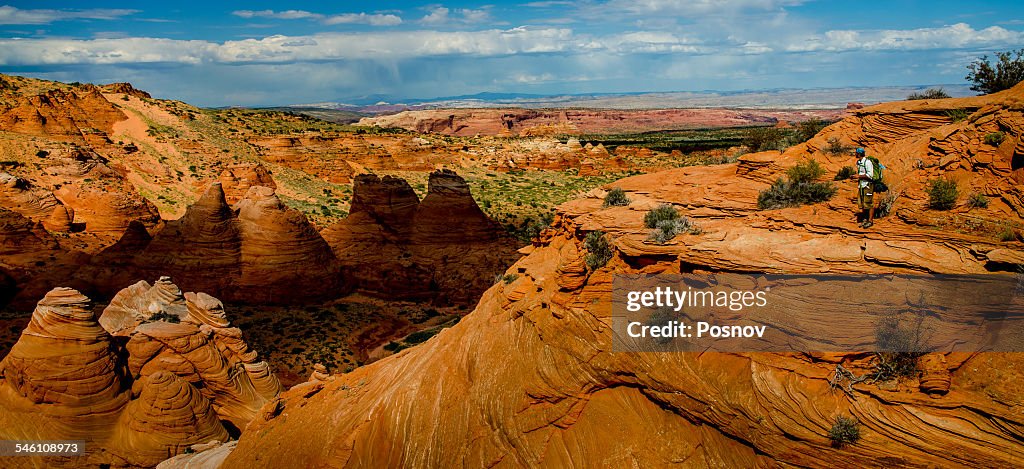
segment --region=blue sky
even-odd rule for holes
[[[99,82],[128,81],[158,97],[180,99],[197,105],[274,105],[342,100],[347,97],[381,94],[403,99],[491,92],[515,92],[539,94],[717,90],[941,84],[964,83],[965,66],[981,54],[1024,47],[1024,2],[733,0],[626,0],[473,2],[193,2],[63,2],[37,1],[0,4],[0,71],[65,81]]]

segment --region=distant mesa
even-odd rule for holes
[[[283,390],[267,364],[249,350],[237,328],[230,327],[219,301],[205,294],[182,293],[166,276],[152,286],[144,281],[123,290],[97,320],[90,299],[73,289],[56,288],[39,301],[30,322],[8,356],[0,364],[0,439],[84,440],[87,464],[152,466],[201,442],[225,441],[234,436],[254,418],[259,408]]]

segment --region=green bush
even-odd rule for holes
[[[833,180],[837,181],[850,179],[857,171],[851,166],[843,166],[837,173],[834,177]]]
[[[699,234],[702,230],[687,217],[681,217],[673,220],[662,220],[658,222],[654,231],[649,235],[648,239],[659,244],[665,244],[679,234],[684,233]]]
[[[916,316],[908,326],[901,323],[899,316],[891,313],[882,317],[876,325],[875,334],[876,344],[874,380],[879,381],[888,381],[899,378],[912,377],[918,373],[918,358],[928,351],[922,328],[923,316]]]
[[[585,262],[590,270],[593,271],[603,267],[613,256],[613,251],[605,233],[601,231],[588,232],[584,244],[588,253],[585,258]]]
[[[787,175],[791,182],[800,183],[813,181],[819,178],[825,174],[825,171],[816,160],[808,159],[794,166],[787,171]]]
[[[673,206],[669,204],[663,204],[651,210],[645,215],[644,221],[646,228],[657,228],[660,222],[665,221],[671,221],[679,218],[679,214]]]
[[[763,210],[781,208],[816,203],[828,200],[835,195],[837,189],[832,183],[818,182],[814,181],[823,175],[825,171],[815,160],[807,160],[789,169],[787,173],[788,179],[780,178],[767,189],[758,194],[758,207]]]
[[[949,98],[951,97],[941,88],[930,88],[920,93],[916,92],[909,94],[906,100],[942,99]]]
[[[828,144],[824,150],[827,153],[833,155],[841,155],[851,151],[852,148],[842,143],[841,139],[837,137],[831,137],[827,140]]]
[[[847,445],[854,444],[861,438],[859,424],[859,422],[855,419],[843,416],[837,416],[835,422],[829,431],[828,435],[833,447],[841,448]]]
[[[965,119],[971,114],[970,110],[962,108],[956,109],[950,109],[945,111],[943,114],[953,122],[957,122],[961,121]]]
[[[786,134],[781,130],[774,127],[757,127],[748,131],[742,142],[751,152],[755,152],[769,150],[782,150],[785,146]]]
[[[974,193],[968,198],[968,203],[969,207],[974,208],[987,208],[989,204],[989,199],[985,195],[978,193]]]
[[[795,138],[797,139],[796,143],[806,142],[815,136],[822,130],[830,124],[829,122],[819,119],[814,118],[801,122],[797,125]]]
[[[630,200],[623,189],[616,187],[608,191],[604,199],[604,207],[617,206],[629,206]]]
[[[944,178],[930,180],[927,192],[929,196],[929,207],[938,210],[948,210],[954,208],[958,195],[958,187],[956,182],[950,179]]]
[[[969,74],[965,78],[974,84],[970,88],[982,94],[995,93],[1012,87],[1024,80],[1024,49],[996,53],[997,63],[990,63],[987,54],[968,65]]]
[[[998,234],[998,239],[1003,242],[1008,242],[1017,240],[1017,234],[1013,227],[1007,224]]]
[[[999,131],[986,134],[984,138],[984,143],[993,146],[998,146],[1002,144],[1005,139],[1005,133],[1000,131]]]

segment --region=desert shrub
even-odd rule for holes
[[[657,223],[656,227],[649,236],[648,239],[659,244],[664,244],[672,239],[677,235],[683,233],[699,234],[702,230],[687,217],[681,217],[670,220],[662,220]]]
[[[815,160],[807,160],[794,166],[787,171],[788,179],[779,178],[767,189],[758,194],[758,207],[763,210],[780,208],[821,202],[829,199],[836,193],[837,189],[832,183],[818,182],[814,181],[823,175],[825,171]]]
[[[679,214],[673,206],[669,204],[663,204],[651,210],[644,216],[644,223],[647,228],[657,228],[661,221],[671,221],[679,218]]]
[[[151,322],[154,321],[162,321],[172,323],[180,323],[180,317],[174,314],[164,311],[160,311],[153,314],[147,320]]]
[[[996,53],[996,62],[992,64],[986,54],[967,66],[969,72],[965,78],[974,84],[970,88],[982,94],[988,94],[1011,88],[1024,80],[1024,49]]]
[[[403,341],[409,344],[418,344],[424,342],[437,334],[440,330],[440,328],[433,328],[415,332],[408,335]]]
[[[929,197],[929,207],[933,209],[942,210],[948,210],[954,208],[958,195],[958,186],[956,182],[947,178],[938,178],[930,181],[927,190]]]
[[[1017,240],[1017,234],[1013,227],[1007,224],[998,234],[998,239],[1003,242],[1008,242]]]
[[[820,119],[813,118],[799,123],[797,126],[795,135],[796,143],[801,143],[811,139],[831,123]]]
[[[987,208],[989,204],[989,199],[985,195],[978,193],[972,193],[968,200],[968,206],[972,208]]]
[[[833,446],[837,448],[841,448],[847,445],[854,444],[861,438],[859,424],[859,422],[855,419],[843,416],[837,416],[835,422],[829,431],[828,435]]]
[[[941,88],[930,88],[920,93],[914,92],[907,96],[907,100],[941,99],[950,98],[950,96]]]
[[[817,179],[824,175],[825,171],[816,160],[808,159],[792,167],[787,171],[787,175],[792,182],[800,183],[803,182],[809,182]]]
[[[852,148],[846,145],[837,137],[830,137],[827,141],[828,145],[824,149],[825,152],[832,155],[839,155],[844,154],[850,151]]]
[[[36,153],[36,157],[40,158],[44,158],[48,156],[49,154],[49,152],[45,150],[38,150]]]
[[[875,211],[875,218],[883,218],[893,213],[895,203],[899,196],[896,192],[890,191],[881,197]]]
[[[502,282],[506,284],[510,284],[514,282],[514,281],[518,279],[518,275],[514,273],[502,274],[498,273],[495,278],[495,283]]]
[[[617,206],[629,206],[630,200],[623,189],[616,187],[608,191],[604,199],[604,207]]]
[[[970,110],[962,108],[956,109],[950,109],[945,111],[943,114],[953,122],[957,122],[961,121],[965,119],[971,114]]]
[[[585,262],[590,270],[593,271],[603,267],[613,256],[613,251],[605,233],[601,231],[595,231],[587,234],[584,243],[588,253],[585,258]]]
[[[843,166],[836,174],[833,180],[839,181],[848,179],[856,173],[855,169],[851,166]]]
[[[894,314],[887,314],[880,319],[875,329],[876,349],[874,364],[874,380],[879,381],[889,381],[895,379],[914,376],[918,371],[917,359],[928,351],[922,327],[923,316],[916,316],[909,324],[905,325],[900,321],[900,317]]]
[[[769,150],[780,150],[784,148],[786,137],[785,133],[780,129],[773,127],[759,127],[748,130],[742,142],[751,152],[755,152]]]
[[[984,143],[993,146],[998,146],[1002,144],[1005,139],[1005,133],[1000,131],[996,131],[985,135],[984,139]]]

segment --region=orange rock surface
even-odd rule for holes
[[[19,341],[0,364],[0,438],[11,440],[84,440],[84,456],[72,458],[42,457],[5,460],[5,465],[93,467],[99,465],[151,467],[197,443],[226,440],[255,417],[257,409],[282,389],[266,363],[257,360],[255,352],[249,351],[238,329],[229,327],[220,301],[201,293],[184,295],[165,278],[151,288],[144,282],[124,290],[97,321],[89,298],[70,288],[55,288],[40,301]],[[107,324],[117,325],[116,335],[130,338],[125,345],[102,327]],[[169,314],[179,322],[166,322]],[[129,329],[124,324],[138,324]]]
[[[297,460],[328,467],[419,467],[620,466],[663,467],[674,463],[698,467],[808,466],[813,467],[1007,467],[1024,458],[1019,429],[1024,423],[1020,411],[1024,363],[1015,353],[931,354],[921,358],[922,375],[888,386],[859,384],[850,395],[830,389],[829,379],[837,363],[859,371],[868,368],[866,354],[612,353],[610,305],[612,278],[616,273],[745,272],[790,273],[986,273],[1010,268],[1024,256],[1024,247],[1019,241],[1002,241],[983,230],[947,229],[959,217],[1021,224],[1017,159],[1021,158],[1023,84],[1011,90],[986,97],[888,104],[865,108],[788,151],[749,155],[736,164],[678,169],[616,181],[633,202],[627,207],[603,207],[603,190],[561,206],[554,226],[510,271],[519,277],[490,287],[471,314],[424,344],[337,377],[312,394],[300,388],[283,394],[271,413],[251,425],[223,466],[282,465]],[[853,218],[853,183],[840,181],[838,193],[830,202],[768,211],[756,210],[757,193],[803,158],[815,158],[832,171],[853,163],[852,155],[832,155],[822,151],[830,138],[865,147],[887,166],[887,180],[897,195],[895,214],[878,220],[871,230],[858,228]],[[963,203],[951,212],[928,210],[923,189],[929,178],[956,177],[963,192],[979,191],[994,197],[989,208],[970,210]],[[701,234],[684,234],[663,245],[651,243],[642,218],[649,209],[668,202],[703,228]],[[615,255],[608,264],[592,272],[584,265],[584,235],[597,229],[610,234]],[[827,435],[838,415],[852,416],[860,423],[861,441],[843,448],[833,448]],[[987,148],[982,137],[1000,128],[1007,138],[999,147]],[[955,122],[944,111],[966,108],[973,114]]]

